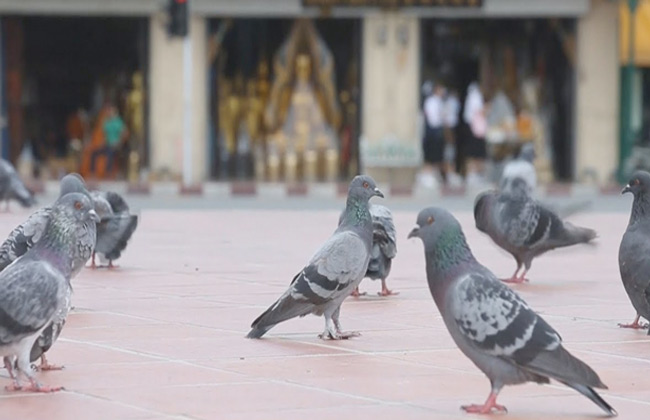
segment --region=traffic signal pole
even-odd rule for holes
[[[183,178],[183,186],[188,187],[192,184],[192,152],[191,129],[192,99],[192,45],[191,38],[188,33],[184,38],[183,45],[183,105],[184,110],[183,115],[183,170],[182,174]]]

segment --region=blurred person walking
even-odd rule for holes
[[[467,185],[471,187],[478,187],[484,184],[484,179],[485,161],[487,154],[487,150],[485,142],[485,137],[487,130],[487,125],[485,105],[483,95],[477,82],[472,82],[468,87],[467,94],[465,100],[463,114],[463,119],[467,126],[462,139],[467,161],[467,168],[466,177]]]
[[[423,168],[418,176],[418,184],[426,188],[433,189],[439,189],[440,166],[443,159],[444,140],[443,127],[443,95],[444,89],[442,85],[428,82],[422,87],[426,97],[423,105],[424,121],[424,133],[422,145],[424,160]]]
[[[451,89],[445,92],[443,103],[443,131],[444,139],[443,162],[443,172],[444,170],[447,185],[451,187],[460,187],[464,181],[456,171],[456,155],[457,151],[456,142],[457,129],[459,120],[460,108],[460,101],[455,90]]]

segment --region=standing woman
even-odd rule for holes
[[[443,159],[444,140],[443,129],[443,96],[444,88],[439,84],[432,85],[428,81],[424,88],[426,96],[423,107],[425,124],[425,128],[422,143],[424,162],[422,169],[418,177],[418,181],[422,186],[432,189],[437,189],[439,186],[440,165]]]
[[[485,104],[484,99],[479,86],[477,82],[472,82],[468,88],[464,104],[463,119],[467,126],[462,137],[467,163],[466,179],[468,186],[479,186],[484,183],[484,179],[483,175],[485,167],[485,161],[487,154],[485,139],[487,127]]]

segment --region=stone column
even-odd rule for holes
[[[363,170],[380,182],[389,182],[393,184],[412,185],[415,172],[419,166],[421,152],[418,128],[420,69],[420,42],[419,19],[414,16],[405,16],[395,12],[369,15],[363,18],[362,97],[362,123],[360,151]]]
[[[618,3],[605,0],[592,0],[589,12],[578,20],[577,31],[577,83],[576,117],[575,174],[577,179],[587,178],[591,174],[595,174],[598,182],[602,183],[608,181],[617,168],[618,152],[618,135],[619,79],[618,22],[619,16]]]
[[[150,26],[149,96],[150,106],[149,130],[150,136],[150,154],[151,170],[156,178],[169,174],[175,180],[180,180],[183,162],[183,53],[183,38],[169,37],[167,30],[167,16],[164,12],[151,16]],[[189,29],[192,40],[192,127],[191,131],[192,143],[192,183],[202,182],[207,176],[208,158],[207,120],[208,116],[207,61],[207,38],[206,21],[205,17],[191,16]]]

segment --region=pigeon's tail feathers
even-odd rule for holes
[[[577,384],[568,382],[562,382],[567,386],[572,388],[579,392],[585,396],[597,405],[607,413],[611,417],[618,416],[616,410],[603,399],[595,390],[590,387],[581,384]]]
[[[256,319],[255,319],[251,325],[252,330],[248,333],[247,338],[260,338],[269,330],[279,323],[300,316],[304,316],[314,311],[314,305],[308,302],[299,301],[293,298],[290,293],[291,289],[281,297],[270,307]]]
[[[572,355],[560,345],[555,350],[541,352],[532,360],[525,364],[525,369],[538,374],[544,375],[564,383],[602,389],[607,389],[607,387],[601,380],[595,371],[585,363]]]
[[[571,203],[570,203],[562,207],[558,207],[556,211],[559,217],[563,219],[573,215],[588,210],[592,205],[592,200],[583,200]]]
[[[593,240],[598,236],[596,231],[592,229],[575,226],[567,222],[563,222],[567,233],[566,237],[567,241],[566,246],[582,243],[589,243]]]

